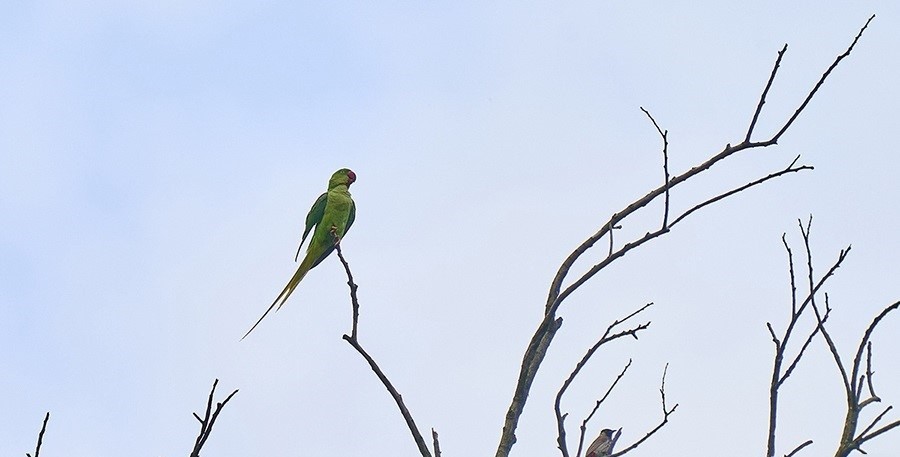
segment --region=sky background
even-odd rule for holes
[[[612,266],[571,297],[559,312],[565,321],[536,380],[518,431],[514,456],[557,456],[552,401],[565,376],[610,322],[651,301],[651,327],[637,340],[618,340],[596,356],[564,398],[571,434],[630,357],[633,367],[590,426],[592,438],[602,427],[624,427],[622,444],[642,436],[660,420],[659,379],[668,362],[667,401],[681,404],[668,425],[634,455],[763,455],[773,346],[764,323],[785,328],[790,301],[783,232],[801,254],[797,219],[814,215],[812,243],[820,273],[851,243],[851,255],[827,287],[834,310],[830,330],[848,359],[870,318],[900,297],[897,125],[900,102],[900,7],[893,1],[849,2],[468,2],[104,1],[4,1],[0,14],[0,456],[31,452],[45,411],[52,411],[42,456],[172,456],[189,454],[212,380],[220,378],[218,397],[240,388],[217,422],[204,456],[419,455],[392,400],[360,356],[340,338],[351,326],[346,279],[337,258],[329,258],[307,276],[285,307],[242,342],[238,340],[288,281],[305,214],[335,169],[347,166],[356,171],[357,222],[342,245],[361,289],[360,339],[395,383],[423,431],[436,427],[447,456],[494,455],[525,346],[541,316],[549,282],[564,257],[614,213],[663,182],[659,136],[638,107],[648,108],[670,135],[670,169],[677,174],[742,138],[779,48],[790,46],[757,128],[757,140],[776,130],[873,12],[878,15],[860,42],[777,146],[745,152],[675,191],[673,211],[786,166],[797,155],[816,170],[787,176],[706,209]],[[822,341],[818,340],[782,392],[778,454],[810,438],[816,443],[800,455],[831,455],[845,414],[841,382]],[[900,406],[900,316],[892,316],[874,337],[877,393]],[[626,223],[617,240],[655,229],[662,215],[656,204]],[[897,455],[900,431],[867,445],[870,456]],[[574,268],[582,272],[605,253],[604,243]]]

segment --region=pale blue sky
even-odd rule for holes
[[[796,220],[814,213],[813,240],[820,272],[851,242],[853,251],[831,286],[833,335],[847,352],[876,311],[900,298],[896,144],[900,35],[900,8],[892,2],[566,2],[327,2],[162,1],[12,1],[0,6],[0,424],[0,456],[31,451],[44,411],[52,414],[42,456],[185,456],[198,430],[191,411],[201,411],[212,380],[219,377],[221,394],[242,389],[221,415],[204,456],[417,455],[406,427],[381,384],[340,336],[350,328],[346,281],[337,259],[330,258],[308,276],[286,306],[243,342],[237,341],[289,279],[304,216],[334,170],[346,166],[356,171],[357,221],[343,245],[361,288],[360,337],[401,391],[421,428],[438,428],[445,456],[493,455],[526,343],[537,324],[550,278],[564,257],[614,212],[662,181],[659,138],[638,107],[645,106],[670,133],[671,169],[678,173],[742,137],[777,52],[786,41],[790,46],[757,130],[760,139],[784,120],[872,12],[878,15],[862,40],[778,146],[737,157],[673,196],[675,208],[784,167],[798,154],[817,170],[789,176],[706,210],[604,272],[562,307],[565,323],[536,382],[520,426],[515,455],[544,456],[556,454],[552,398],[573,365],[612,319],[652,300],[651,327],[639,341],[613,343],[583,374],[565,401],[571,432],[630,356],[635,365],[593,428],[624,426],[624,441],[634,440],[659,420],[658,383],[663,365],[669,361],[668,400],[682,404],[670,423],[639,455],[761,455],[764,449],[772,345],[764,323],[785,326],[789,301],[782,232],[800,249]],[[832,452],[843,415],[840,382],[820,343],[784,390],[779,454],[810,438],[817,442],[804,456]],[[894,316],[875,338],[878,394],[900,406],[900,321]],[[650,208],[623,230],[641,234],[659,224],[659,207]],[[900,442],[900,431],[867,447],[872,456],[893,455]]]

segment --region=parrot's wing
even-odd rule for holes
[[[320,223],[323,217],[327,203],[327,192],[321,195],[315,202],[308,213],[306,218],[305,229],[301,239],[301,241],[295,256],[295,262],[298,260],[300,251],[305,240],[314,227],[319,223]]]
[[[344,231],[344,236],[348,232],[353,223],[355,219],[356,208],[355,207],[355,203],[351,199],[351,203],[350,210],[345,230]]]

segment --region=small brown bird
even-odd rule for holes
[[[614,430],[608,429],[603,429],[598,436],[587,449],[585,457],[605,457],[609,455]]]

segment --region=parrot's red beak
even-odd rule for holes
[[[348,185],[353,183],[357,180],[356,175],[353,171],[348,171],[348,174],[347,174],[349,181]]]

